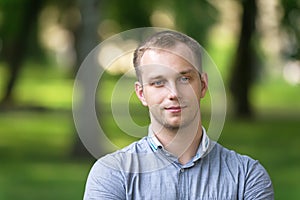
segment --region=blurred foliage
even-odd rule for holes
[[[10,53],[11,49],[15,42],[17,38],[22,37],[25,43],[30,43],[29,48],[27,50],[26,56],[30,56],[34,55],[38,53],[35,59],[42,55],[41,49],[38,43],[37,36],[37,21],[29,22],[23,21],[27,18],[29,7],[36,7],[36,9],[40,9],[40,2],[35,0],[11,0],[13,1],[6,0],[2,0],[0,3],[0,38],[1,42],[0,53],[0,59],[8,59],[8,53]],[[31,38],[27,38],[25,31],[29,33],[30,37]],[[30,26],[31,23],[34,23],[34,25]]]
[[[176,14],[175,20],[179,30],[183,32],[196,39],[201,45],[206,46],[208,42],[207,35],[212,27],[219,21],[219,12],[214,5],[211,4],[210,1],[204,1],[192,0],[188,3],[184,0],[180,0],[175,2],[173,9]]]
[[[295,59],[300,59],[300,4],[299,0],[291,0],[285,1],[287,0],[281,0],[283,16],[282,17],[281,23],[282,27],[290,40],[286,41],[286,45],[283,51],[284,55],[289,58],[291,57]]]
[[[123,31],[134,28],[143,27],[155,26],[151,20],[155,11],[161,11],[173,18],[176,24],[173,28],[183,32],[198,40],[201,44],[205,44],[207,41],[206,37],[210,27],[212,27],[218,20],[218,10],[208,1],[202,1],[192,0],[187,3],[183,0],[176,1],[176,2],[169,0],[159,2],[155,1],[140,0],[140,1],[131,0],[127,1],[117,0],[113,0],[108,2],[103,2],[100,7],[102,20],[108,19],[113,21],[117,24],[109,24],[115,27],[117,31]],[[109,29],[114,27],[105,27]]]
[[[153,1],[149,1],[141,0],[142,1],[130,0],[125,1],[119,0],[112,0],[110,1],[105,1],[100,5],[102,5],[101,10],[101,16],[105,19],[110,19],[116,21],[119,25],[121,29],[121,31],[123,31],[134,28],[141,27],[146,27],[151,26],[150,21],[150,17],[153,10],[154,4],[157,2]]]

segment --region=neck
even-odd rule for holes
[[[202,137],[202,127],[201,122],[196,123],[198,124],[190,124],[192,125],[186,127],[182,127],[178,129],[165,128],[165,127],[157,131],[153,129],[157,138],[161,142],[165,149],[174,155],[178,157],[178,159],[181,164],[185,164],[191,160],[195,155],[200,144]]]

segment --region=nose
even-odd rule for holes
[[[174,85],[172,84],[168,89],[168,99],[173,100],[178,100],[179,96],[179,91],[175,83]]]

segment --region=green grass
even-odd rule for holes
[[[275,111],[283,113],[289,113],[291,114],[296,113],[300,113],[300,105],[299,101],[300,97],[300,85],[291,85],[281,78],[277,77],[272,79],[262,81],[255,84],[252,90],[252,96],[251,100],[259,111],[259,109],[271,111]]]
[[[0,199],[32,199],[43,199],[47,200],[54,199],[82,199],[85,181],[89,167],[88,162],[75,162],[60,160],[62,161],[43,161],[31,160],[29,161],[18,161],[1,163],[0,172],[1,176],[0,187]]]
[[[55,112],[51,113],[46,112],[42,113],[23,111],[16,111],[14,112],[4,112],[0,113],[0,125],[1,129],[0,136],[1,137],[0,144],[0,199],[50,199],[82,199],[86,177],[92,162],[86,159],[70,159],[70,153],[76,134],[72,125],[72,119],[68,113]]]

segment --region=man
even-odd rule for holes
[[[209,139],[201,122],[200,107],[200,101],[204,97],[208,87],[208,75],[202,71],[201,60],[201,47],[195,40],[181,33],[170,31],[164,31],[155,34],[142,43],[134,52],[134,65],[138,80],[135,85],[135,91],[142,104],[148,107],[151,121],[148,136],[118,151],[108,155],[98,160],[91,170],[87,181],[84,199],[162,199],[166,200],[189,199],[218,199],[222,200],[231,199],[273,199],[273,190],[271,181],[265,169],[255,160],[228,150],[217,143]]]

